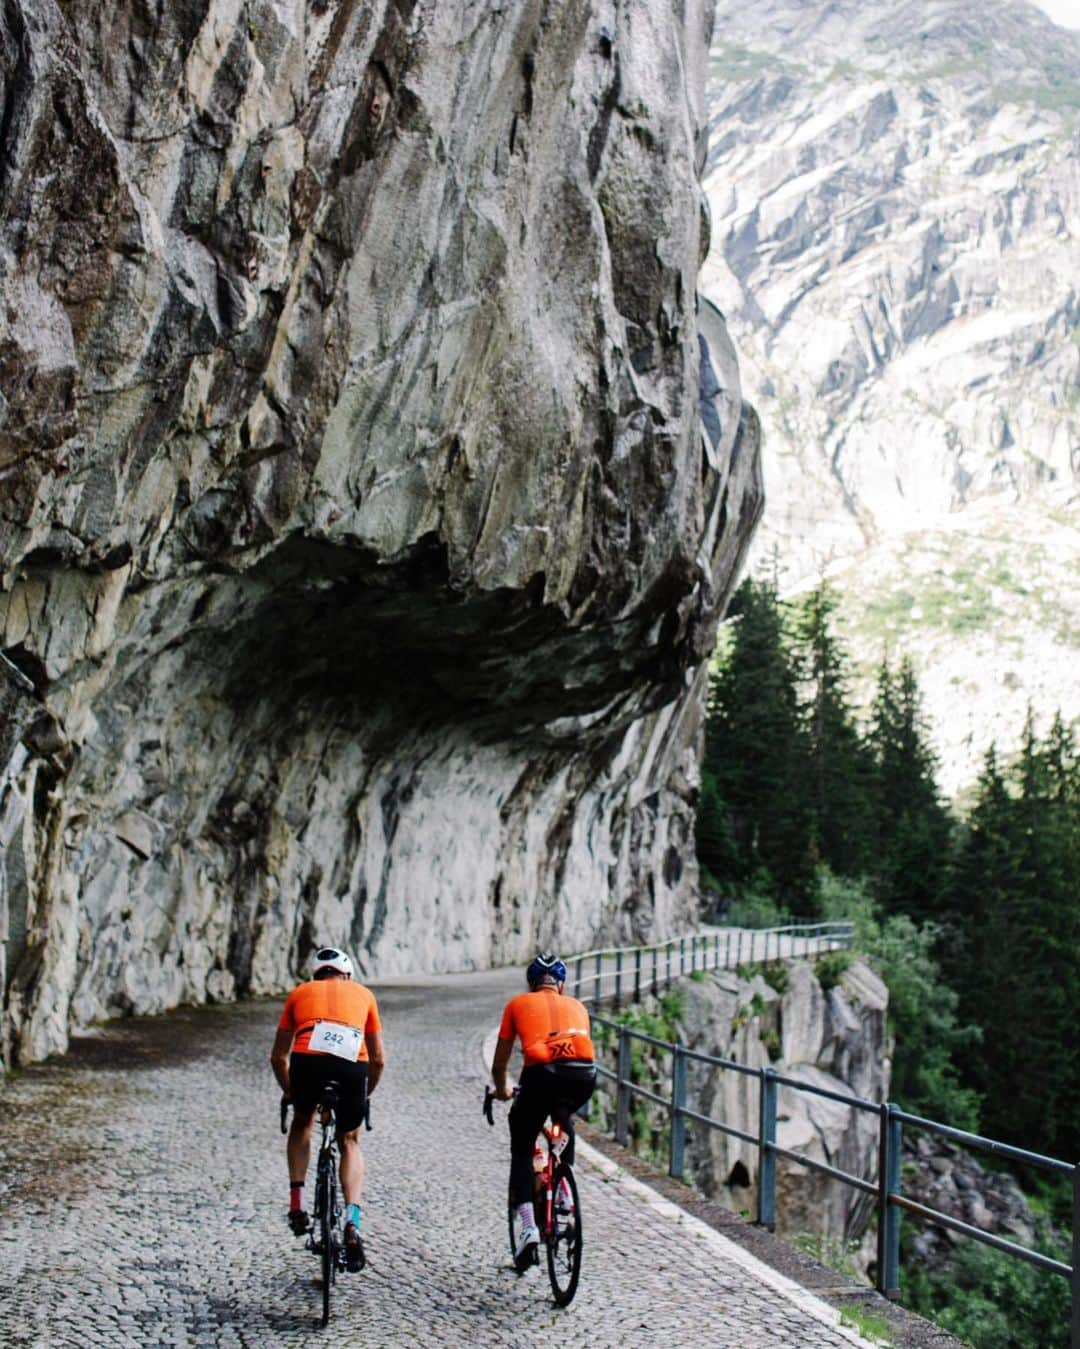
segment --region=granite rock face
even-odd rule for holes
[[[704,72],[712,5],[537,1],[489,8],[458,0],[190,0],[107,9],[84,0],[13,0],[0,17],[4,141],[0,270],[0,632],[4,762],[0,819],[5,1061],[32,1059],[62,1047],[73,1023],[283,987],[323,940],[347,944],[365,973],[464,968],[520,958],[535,946],[665,933],[694,911],[693,815],[705,656],[761,506],[756,427],[721,319],[696,301],[696,274],[707,247],[699,175],[705,160]],[[699,382],[705,389],[713,433],[701,434]]]
[[[759,972],[748,979],[729,972],[708,975],[703,982],[681,984],[685,1006],[683,1036],[688,1047],[757,1069],[772,1067],[787,1077],[827,1091],[877,1102],[888,1099],[890,1057],[886,1026],[887,989],[870,967],[856,958],[831,986],[823,988],[810,962],[785,962],[783,979],[767,982]],[[780,1086],[777,1099],[777,1142],[781,1147],[871,1180],[877,1168],[878,1117],[828,1099]],[[787,1233],[813,1233],[830,1240],[849,1242],[864,1236],[874,1206],[859,1191],[779,1157],[776,1175],[776,1230]],[[758,1148],[712,1129],[692,1129],[688,1158],[695,1183],[707,1193],[721,1197],[732,1209],[755,1211],[757,1199]],[[758,1128],[759,1088],[758,1078],[695,1064],[687,1077],[691,1108],[755,1136]]]
[[[1047,723],[1059,707],[1067,721],[1080,716],[1078,562],[1080,558],[1080,141],[1080,34],[1057,27],[1032,5],[1013,0],[758,1],[718,0],[711,56],[709,193],[714,229],[702,287],[723,308],[739,349],[747,395],[761,413],[768,448],[765,473],[769,504],[751,564],[779,572],[784,591],[830,576],[842,598],[841,620],[861,677],[856,695],[866,705],[883,653],[911,655],[920,678],[948,793],[972,783],[992,739],[1000,752],[1018,745],[1029,705]]]

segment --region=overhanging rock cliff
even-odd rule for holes
[[[30,1059],[64,1046],[69,1026],[104,1016],[283,987],[320,939],[347,943],[367,973],[459,968],[518,958],[537,943],[579,944],[667,931],[693,907],[692,817],[704,656],[760,507],[756,419],[742,404],[734,358],[719,316],[703,314],[708,360],[699,346],[695,277],[706,245],[700,187],[710,4],[524,3],[201,0],[104,10],[86,0],[12,0],[0,18],[4,113],[0,456],[0,643],[32,693],[3,665],[2,896],[5,1059]],[[700,371],[713,416],[703,437],[698,412]]]

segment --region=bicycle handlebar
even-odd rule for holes
[[[493,1109],[493,1103],[500,1098],[495,1093],[490,1086],[485,1086],[485,1091],[483,1109],[483,1113],[490,1126],[494,1126]],[[520,1086],[514,1086],[512,1094],[512,1099],[516,1099],[520,1091]]]

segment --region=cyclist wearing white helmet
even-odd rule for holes
[[[572,1165],[574,1153],[573,1113],[589,1100],[597,1082],[588,1011],[580,1001],[562,992],[566,976],[565,964],[553,955],[537,955],[525,972],[530,991],[513,997],[505,1006],[491,1068],[496,1098],[506,1100],[513,1096],[506,1075],[516,1038],[521,1044],[524,1060],[517,1096],[509,1114],[511,1142],[510,1197],[515,1209],[515,1258],[520,1269],[533,1260],[539,1241],[534,1208],[533,1154],[539,1131],[549,1115],[566,1129],[567,1141],[562,1157]]]
[[[322,947],[315,953],[310,981],[300,984],[287,997],[271,1053],[271,1066],[282,1091],[295,1107],[287,1142],[287,1157],[290,1182],[289,1222],[294,1235],[303,1235],[311,1224],[303,1202],[303,1190],[310,1157],[311,1134],[315,1107],[323,1084],[332,1079],[340,1084],[336,1131],[341,1151],[340,1176],[345,1204],[345,1240],[346,1268],[355,1272],[365,1264],[361,1235],[364,1162],[360,1149],[359,1130],[364,1118],[367,1095],[375,1089],[385,1065],[381,1029],[375,995],[352,978],[353,968],[349,956],[336,948]]]

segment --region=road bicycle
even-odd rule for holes
[[[338,1272],[346,1268],[346,1252],[340,1225],[342,1213],[338,1189],[338,1165],[336,1112],[340,1084],[332,1079],[321,1088],[315,1112],[323,1131],[316,1164],[315,1194],[311,1229],[306,1247],[320,1257],[322,1280],[322,1309],[321,1324],[325,1327],[329,1321],[332,1289]],[[290,1102],[283,1097],[281,1104],[281,1131],[286,1133],[286,1116]],[[370,1101],[365,1104],[365,1128],[370,1131]]]
[[[534,1210],[541,1241],[545,1248],[548,1274],[555,1304],[563,1308],[573,1300],[578,1284],[582,1260],[583,1236],[579,1195],[572,1166],[561,1157],[568,1140],[569,1113],[556,1110],[542,1130],[547,1152],[537,1147],[543,1155],[543,1164],[535,1179]],[[514,1247],[514,1207],[508,1196],[508,1220],[511,1257],[519,1274],[526,1268],[517,1263]],[[493,1103],[496,1098],[490,1088],[485,1088],[484,1114],[490,1125],[494,1126]],[[534,1251],[533,1262],[539,1259]]]

